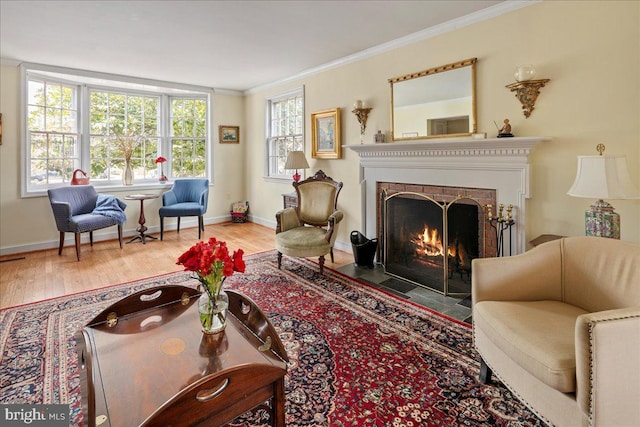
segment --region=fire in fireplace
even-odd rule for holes
[[[467,196],[459,196],[448,202],[439,201],[426,195],[410,192],[399,192],[389,195],[384,190],[382,194],[383,218],[382,224],[383,230],[383,263],[386,273],[444,294],[469,294],[471,290],[471,261],[476,258],[485,256],[485,229],[482,205],[476,200]]]

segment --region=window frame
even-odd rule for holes
[[[20,189],[22,198],[44,196],[49,188],[69,185],[69,181],[53,184],[48,184],[35,188],[30,184],[31,172],[31,150],[28,125],[29,81],[33,79],[43,79],[47,81],[76,87],[77,92],[76,96],[77,111],[78,155],[79,169],[90,170],[90,90],[124,93],[136,96],[154,96],[160,99],[158,122],[158,141],[157,154],[167,158],[168,162],[164,164],[164,174],[171,177],[171,140],[170,103],[172,99],[200,99],[205,101],[205,129],[204,176],[213,182],[213,110],[212,103],[214,90],[212,88],[95,72],[39,64],[21,63],[20,68],[20,152],[21,156]],[[115,180],[105,181],[90,181],[99,191],[106,190],[117,191],[132,188],[139,190],[164,186],[154,178],[137,178],[132,186],[126,186]]]
[[[304,85],[296,88],[278,94],[266,99],[265,110],[265,178],[277,182],[288,181],[292,180],[296,170],[285,170],[285,174],[276,174],[272,173],[271,162],[273,157],[271,147],[273,138],[295,138],[299,135],[301,141],[301,145],[298,149],[304,152],[306,145],[305,138],[306,140],[306,122],[305,118],[306,112]],[[275,103],[297,97],[301,98],[302,105],[301,120],[301,134],[284,135],[275,137],[272,134],[273,106]],[[300,175],[305,176],[305,171],[302,170]]]

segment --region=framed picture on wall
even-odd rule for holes
[[[239,126],[232,126],[221,125],[219,128],[219,142],[222,143],[235,143],[235,144],[239,143]]]
[[[341,159],[341,145],[340,112],[340,108],[336,108],[313,113],[311,115],[312,141],[312,158],[327,159]]]

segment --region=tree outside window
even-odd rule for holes
[[[156,183],[162,171],[155,161],[160,155],[167,159],[164,172],[169,178],[190,177],[205,177],[209,171],[207,166],[209,137],[208,125],[209,91],[190,88],[178,89],[175,84],[170,88],[158,86],[153,81],[146,84],[112,80],[106,75],[99,79],[64,69],[52,72],[50,67],[45,71],[28,65],[23,71],[27,85],[24,113],[26,117],[25,142],[26,163],[23,194],[42,192],[50,187],[70,184],[74,169],[82,169],[88,173],[92,184],[98,186],[122,185],[122,176],[128,158],[133,169],[134,183]]]
[[[99,180],[114,181],[121,181],[127,158],[130,162],[133,171],[134,179],[157,179],[159,172],[155,162],[158,155],[160,142],[158,127],[160,119],[159,112],[160,97],[154,96],[144,96],[102,91],[90,91],[90,154],[91,176]]]
[[[303,88],[268,100],[267,120],[269,125],[267,141],[268,145],[268,176],[276,178],[290,179],[295,171],[289,171],[284,168],[288,154],[292,151],[304,151],[304,103]]]
[[[73,170],[80,165],[77,98],[77,87],[43,80],[29,80],[27,95],[27,125],[29,161],[27,166],[30,173],[28,179],[28,185],[38,188],[70,181]]]
[[[206,99],[172,98],[170,118],[171,124],[171,157],[170,168],[173,177],[202,177],[206,175]]]

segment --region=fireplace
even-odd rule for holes
[[[353,144],[345,146],[359,155],[362,209],[361,214],[361,232],[370,238],[377,237],[380,229],[380,218],[381,206],[379,189],[380,183],[389,183],[389,191],[423,193],[440,203],[450,203],[458,194],[481,201],[481,205],[492,204],[494,208],[499,204],[512,205],[514,225],[510,231],[509,255],[525,252],[526,199],[531,198],[529,154],[536,144],[550,139],[545,137],[479,138],[447,138],[424,141],[398,142],[379,144]],[[485,257],[495,256],[497,245],[494,232],[486,220],[478,219],[484,223],[479,232],[485,236]],[[431,186],[440,186],[443,190],[440,195],[431,190]]]
[[[446,295],[465,295],[471,293],[471,261],[476,258],[495,255],[497,246],[494,235],[489,230],[483,206],[495,203],[495,190],[383,182],[377,184],[379,198],[378,235],[382,244],[379,258],[388,274]]]

